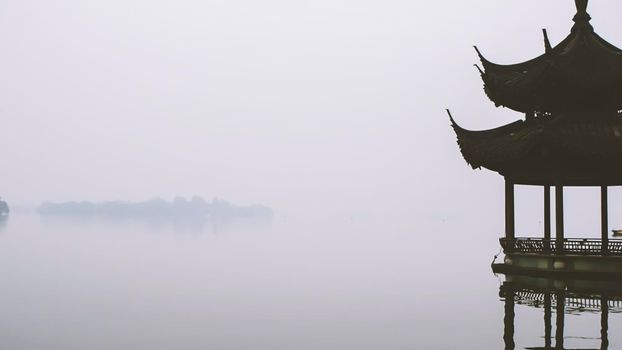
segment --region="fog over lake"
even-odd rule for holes
[[[144,222],[95,221],[19,214],[11,216],[0,232],[0,274],[4,282],[0,292],[0,334],[3,346],[9,349],[205,349],[402,349],[419,348],[442,349],[503,349],[504,307],[498,293],[503,278],[492,274],[489,265],[498,249],[497,239],[483,235],[471,237],[461,234],[465,225],[481,232],[494,232],[493,225],[471,221],[420,220],[416,223],[396,222],[382,218],[365,218],[313,216],[277,217],[269,227],[243,223],[190,229],[171,225],[150,226]],[[590,313],[566,315],[566,346],[598,348],[599,315]],[[518,304],[516,308],[516,349],[541,345],[543,332],[543,310]],[[609,314],[610,346],[614,350],[622,341],[618,332],[622,319],[618,314]],[[418,225],[432,228],[423,232]]]
[[[0,141],[0,196],[10,204],[11,214],[0,225],[0,349],[486,349],[504,349],[504,305],[498,292],[504,277],[493,275],[490,266],[503,233],[503,178],[496,173],[471,169],[461,157],[445,108],[467,129],[490,129],[524,117],[493,105],[482,90],[474,44],[491,60],[509,65],[544,53],[541,28],[546,28],[554,46],[569,33],[575,9],[573,1],[492,1],[317,0],[312,2],[273,0],[90,0],[10,0],[0,3],[0,114],[3,126]],[[599,188],[566,189],[566,236],[599,237]],[[542,188],[516,186],[516,232],[539,237],[542,233]],[[566,348],[599,348],[599,314],[578,311],[566,317]],[[516,305],[516,348],[542,346],[543,309]],[[603,0],[589,3],[595,29],[614,44],[622,45],[619,24],[622,2]],[[86,203],[87,215],[45,215],[45,203]],[[610,188],[610,226],[622,229],[622,190]],[[176,215],[175,198],[202,198],[200,216]],[[609,349],[622,348],[620,313],[609,314]],[[155,197],[169,209],[142,210]]]

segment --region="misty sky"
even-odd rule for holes
[[[7,0],[0,3],[0,113],[2,117],[0,195],[15,203],[35,203],[45,200],[142,200],[157,196],[219,196],[240,204],[264,203],[278,210],[326,208],[356,212],[398,208],[437,216],[460,207],[451,201],[468,203],[472,195],[495,215],[500,213],[502,177],[487,171],[472,171],[461,158],[444,109],[448,106],[464,127],[475,129],[495,127],[522,117],[518,113],[494,107],[484,94],[479,76],[472,64],[479,62],[472,47],[475,43],[490,60],[511,64],[537,56],[544,50],[540,29],[546,27],[554,45],[569,33],[575,8],[573,1],[498,1],[288,0],[88,0]],[[592,1],[589,8],[595,29],[614,44],[622,44],[619,25],[622,2]],[[518,193],[518,210],[534,210],[528,203],[540,205],[539,189]],[[598,189],[585,192],[594,218],[598,218]],[[615,210],[616,191],[611,197]]]

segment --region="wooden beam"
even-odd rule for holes
[[[551,237],[551,214],[550,207],[551,205],[550,186],[544,186],[544,238],[546,239],[550,239]]]
[[[514,197],[514,184],[506,179],[505,184],[505,230],[506,238],[511,239],[515,239],[515,222]]]
[[[602,250],[602,254],[605,255],[608,253],[608,242],[609,244],[608,235],[608,190],[607,186],[601,186],[601,228]]]
[[[557,184],[555,192],[556,224],[556,246],[558,255],[563,253],[564,233],[564,221],[563,198],[563,186]]]
[[[544,240],[545,238],[544,247],[544,252],[549,254],[550,250],[550,244],[549,242],[551,238],[551,195],[550,186],[546,185],[548,186],[544,186]]]

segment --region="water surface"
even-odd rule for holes
[[[34,214],[14,213],[0,230],[0,349],[262,349],[269,350],[288,349],[504,349],[504,303],[498,292],[504,278],[491,274],[490,263],[498,248],[494,225],[455,220],[400,218],[387,219],[370,215],[277,215],[271,225],[248,223],[191,224],[42,218]],[[565,316],[565,348],[600,348],[600,314],[579,311]],[[514,341],[517,349],[544,345],[544,312],[542,308],[516,304]],[[622,317],[612,312],[609,316],[609,349],[619,348]]]

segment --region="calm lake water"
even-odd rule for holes
[[[197,225],[51,218],[15,213],[0,229],[0,349],[236,349],[294,350],[301,349],[504,349],[504,303],[499,292],[504,276],[495,276],[489,267],[493,257],[499,250],[494,224],[453,221],[378,218],[372,215],[276,216],[271,225],[240,223]],[[565,348],[600,349],[600,313],[575,310],[565,315]],[[544,308],[517,304],[514,321],[516,349],[544,346]],[[612,311],[609,315],[609,349],[622,348],[622,316]]]

